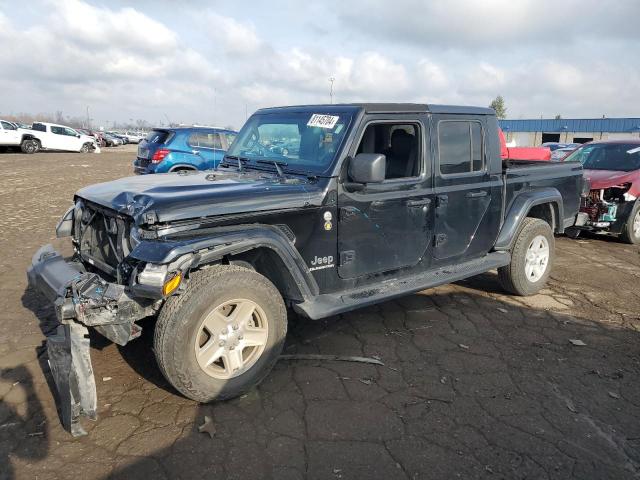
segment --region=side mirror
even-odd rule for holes
[[[360,153],[350,160],[348,172],[349,176],[352,182],[361,184],[372,183],[379,183],[385,180],[386,170],[386,158],[384,154],[370,153]]]
[[[80,134],[76,134],[76,137],[79,138],[82,136]]]

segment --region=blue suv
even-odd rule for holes
[[[237,132],[230,130],[206,127],[179,127],[177,128],[155,128],[139,143],[137,157],[134,163],[134,173],[139,174],[162,173],[184,170],[204,170],[216,167],[235,138]]]

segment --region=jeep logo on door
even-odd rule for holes
[[[329,268],[334,266],[334,260],[333,256],[326,256],[322,257],[314,256],[314,259],[310,262],[312,266],[308,269],[311,271]]]

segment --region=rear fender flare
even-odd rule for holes
[[[307,299],[319,294],[319,288],[300,253],[279,228],[269,225],[258,224],[206,229],[206,237],[201,236],[203,232],[195,239],[176,239],[164,241],[143,241],[131,252],[130,257],[145,262],[157,264],[167,264],[186,254],[195,254],[195,259],[192,268],[203,266],[217,261],[225,257],[236,255],[260,248],[267,248],[273,251],[282,261],[292,278],[301,298]]]
[[[564,219],[563,200],[561,195],[556,188],[551,187],[538,190],[526,192],[517,195],[508,211],[493,250],[501,251],[510,250],[522,223],[528,215],[532,208],[538,205],[548,204],[553,208],[552,212],[555,219],[555,233],[562,233],[564,229]]]

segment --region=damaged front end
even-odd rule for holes
[[[29,283],[53,303],[59,324],[55,334],[47,337],[47,348],[50,366],[59,396],[61,415],[63,426],[75,436],[86,434],[79,423],[80,416],[96,419],[96,389],[90,357],[88,327],[93,327],[99,332],[119,345],[124,345],[141,334],[141,328],[134,322],[155,313],[156,309],[152,300],[130,298],[123,285],[107,282],[97,274],[85,271],[81,263],[65,261],[50,245],[45,245],[35,254],[28,272]]]
[[[626,221],[635,203],[636,198],[629,193],[631,186],[630,182],[622,185],[613,186],[608,188],[596,189],[590,190],[588,194],[582,197],[580,210],[580,214],[582,221],[579,226],[584,229],[596,231],[606,231],[611,233],[618,234],[624,227]]]

